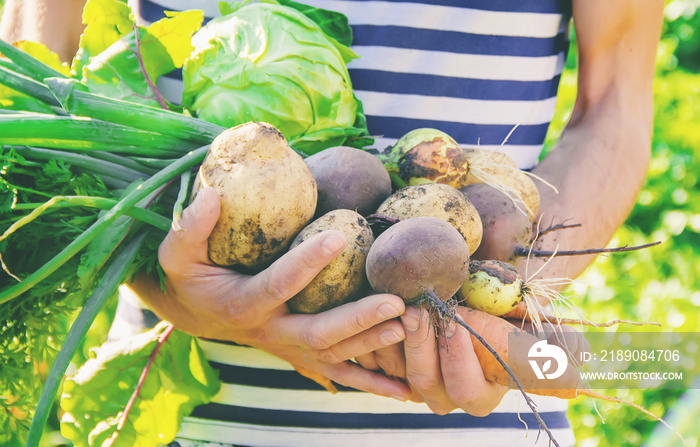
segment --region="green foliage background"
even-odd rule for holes
[[[664,331],[700,332],[700,196],[697,159],[700,152],[700,0],[675,0],[666,3],[663,33],[657,56],[657,75],[654,86],[655,108],[652,158],[644,187],[630,216],[611,242],[611,246],[632,245],[655,241],[664,241],[660,246],[636,252],[600,257],[581,277],[581,282],[569,290],[584,315],[592,321],[605,321],[619,318],[640,321],[660,321]],[[656,429],[657,423],[633,408],[583,398],[571,403],[569,413],[579,447],[638,446],[646,443],[665,446],[680,445],[680,441],[668,430]],[[551,148],[569,116],[575,97],[576,73],[575,38],[562,80],[556,118],[551,127],[546,146]],[[683,392],[678,390],[607,390],[607,394],[633,401],[658,415],[665,415]],[[683,432],[687,447],[699,446],[700,431],[697,404],[691,429]],[[692,390],[686,394],[696,402],[700,401],[700,390]],[[670,419],[674,428],[683,428],[678,420]],[[654,443],[648,440],[656,427]],[[594,404],[604,419],[604,424],[596,413]]]

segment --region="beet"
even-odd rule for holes
[[[425,299],[430,295],[436,295],[443,300],[450,299],[467,279],[469,275],[469,249],[465,240],[453,226],[441,219],[432,217],[417,217],[402,221],[390,227],[377,238],[370,249],[366,262],[366,271],[369,282],[376,291],[394,294],[400,297],[408,304],[413,304]]]
[[[339,146],[322,151],[309,157],[305,160],[317,182],[318,196],[318,202],[315,216],[319,217],[334,209],[346,209],[353,210],[364,216],[373,213],[382,202],[391,194],[391,181],[388,173],[379,159],[366,151],[349,147]]]

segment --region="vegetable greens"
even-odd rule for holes
[[[77,445],[101,445],[112,436],[116,437],[113,446],[151,446],[172,442],[179,429],[182,418],[190,413],[195,406],[209,401],[219,388],[220,382],[207,363],[194,338],[175,330],[162,345],[149,369],[139,395],[127,417],[124,410],[147,363],[168,325],[162,322],[150,331],[117,341],[107,343],[96,349],[96,355],[78,370],[77,374],[65,382],[61,407],[66,412],[61,427],[62,434],[70,439]],[[115,435],[119,424],[123,424],[123,428]]]
[[[189,116],[181,107],[161,101],[154,85],[160,76],[185,65],[185,77],[197,77],[205,92],[190,84],[186,100],[199,103],[235,78],[211,74],[211,64],[192,51],[191,39],[203,21],[202,10],[173,13],[147,27],[137,26],[126,0],[87,0],[83,14],[84,29],[75,58],[69,68],[44,46],[30,41],[9,44],[0,40],[0,264],[5,272],[0,277],[0,444],[37,446],[67,365],[85,341],[86,331],[118,286],[140,271],[160,274],[156,249],[171,225],[176,226],[196,170],[214,137],[231,124],[218,124]],[[272,40],[268,57],[288,45],[293,54],[285,63],[253,68],[250,61],[232,62],[228,51],[213,64],[224,68],[241,63],[251,69],[249,78],[287,78],[279,84],[262,85],[242,84],[255,95],[240,102],[241,120],[269,120],[276,127],[291,123],[287,136],[293,148],[310,154],[335,144],[363,145],[369,143],[362,108],[350,85],[345,64],[355,55],[349,50],[352,34],[345,16],[287,0],[267,0],[264,5],[221,5],[230,12],[256,15]],[[172,440],[184,415],[213,396],[219,383],[192,338],[176,331],[163,341],[164,326],[119,345],[107,344],[64,386],[63,408],[74,421],[63,424],[62,431],[79,446],[113,437],[130,393],[155,345],[164,342],[116,440],[120,445],[154,445]],[[266,109],[299,116],[280,119],[257,112]],[[302,113],[298,106],[312,97],[313,113]],[[157,431],[150,423],[155,414],[160,418]],[[113,369],[129,365],[126,372]]]

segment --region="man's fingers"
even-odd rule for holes
[[[395,320],[390,320],[366,330],[361,333],[335,344],[330,347],[319,352],[319,359],[324,362],[329,363],[339,363],[366,354],[371,353],[379,349],[394,345],[400,342],[406,337],[402,326],[400,322]]]
[[[406,378],[406,361],[403,344],[396,344],[377,350],[374,354],[374,358],[379,368],[388,376],[404,379]]]
[[[245,294],[255,298],[256,306],[263,306],[263,311],[278,307],[300,291],[327,265],[342,251],[346,244],[346,239],[341,231],[331,230],[314,236],[288,252],[274,262],[269,268],[249,279],[244,283]]]
[[[368,354],[359,355],[355,357],[355,361],[364,368],[371,371],[376,371],[380,369],[378,364],[375,358],[375,353],[366,353]]]
[[[186,268],[187,264],[196,263],[211,264],[208,257],[208,238],[220,215],[220,205],[219,196],[216,190],[208,187],[200,190],[195,199],[183,212],[181,219],[176,223],[180,228],[175,228],[175,223],[161,245],[159,251],[160,263],[166,272]]]
[[[351,362],[345,362],[338,364],[318,364],[316,370],[320,373],[341,385],[381,396],[390,397],[402,401],[410,400],[411,390],[407,385],[398,379],[393,379],[376,372],[370,371],[358,365]]]
[[[454,323],[450,323],[445,335],[440,338],[440,358],[442,375],[445,383],[446,391],[449,400],[470,414],[477,416],[486,416],[499,404],[505,394],[506,388],[490,382],[485,379],[483,371],[474,350],[471,337],[467,331]]]
[[[401,315],[405,308],[403,301],[394,295],[380,294],[364,298],[315,315],[287,314],[277,320],[274,327],[275,332],[274,337],[281,343],[319,350],[326,350],[337,344],[356,336],[379,324],[397,317]],[[391,334],[385,334],[383,330],[377,330],[362,335],[369,338],[353,340],[355,348],[364,346],[359,352],[352,353],[348,348],[353,345],[346,345],[343,349],[343,356],[350,358],[367,352],[366,346],[386,346],[380,339],[390,340]],[[398,337],[402,336],[401,330],[392,324],[393,331],[398,331]]]
[[[441,373],[439,353],[436,344],[435,333],[427,310],[408,307],[402,317],[402,321],[406,334],[404,346],[406,361],[406,379],[412,389],[423,399],[433,412],[440,414],[445,414],[455,408],[453,405],[449,405]]]

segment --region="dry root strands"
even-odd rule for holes
[[[577,309],[573,301],[557,291],[555,287],[568,285],[574,281],[567,279],[535,279],[533,275],[525,280],[512,264],[493,260],[471,260],[469,264],[470,276],[460,289],[458,297],[467,307],[488,313],[494,316],[502,316],[508,314],[510,318],[517,318],[530,323],[538,334],[544,333],[544,323],[558,327],[564,324],[570,325],[575,324],[599,327],[607,327],[618,324],[645,325],[661,325],[655,322],[639,322],[620,320],[596,324],[584,318]],[[544,298],[549,302],[552,313],[548,313],[539,303],[538,297]],[[574,312],[579,318],[565,318],[561,317],[568,311]]]
[[[423,128],[413,130],[402,137],[391,150],[389,158],[396,161],[398,168],[398,176],[407,186],[437,182],[459,188],[476,183],[485,183],[503,193],[533,220],[538,213],[540,200],[537,188],[531,178],[536,178],[556,191],[552,185],[533,174],[521,171],[510,157],[502,152],[471,148],[465,149],[460,147],[452,137],[436,129]]]
[[[504,315],[520,308],[527,318],[531,322],[538,333],[543,333],[543,327],[537,316],[541,314],[541,307],[538,302],[537,296],[546,297],[554,308],[558,310],[562,303],[567,307],[575,308],[574,304],[551,287],[546,284],[550,281],[531,279],[524,279],[512,264],[494,260],[472,260],[469,265],[470,271],[469,279],[460,287],[459,296],[468,307],[496,316]],[[559,283],[563,280],[555,280]]]
[[[487,380],[513,388],[522,386],[528,393],[565,399],[575,399],[581,396],[624,404],[639,410],[674,431],[685,444],[682,436],[662,419],[639,405],[619,398],[609,396],[587,389],[581,382],[579,373],[574,362],[570,362],[561,377],[554,379],[549,379],[548,383],[552,384],[551,388],[541,388],[541,380],[536,377],[525,356],[509,357],[509,351],[518,352],[527,352],[534,343],[539,342],[538,338],[516,327],[504,319],[466,308],[460,307],[453,314],[456,322],[462,326],[471,328],[474,350]],[[507,370],[495,354],[507,363],[511,371]],[[517,376],[517,383],[513,381],[513,375]],[[474,336],[475,331],[480,337]]]
[[[491,151],[478,148],[469,148],[464,150],[469,166],[469,174],[463,186],[479,183],[484,183],[505,194],[520,210],[528,215],[532,222],[539,212],[540,200],[539,192],[533,180],[536,179],[557,193],[557,188],[537,175],[519,169],[513,160],[506,154],[496,151]]]

